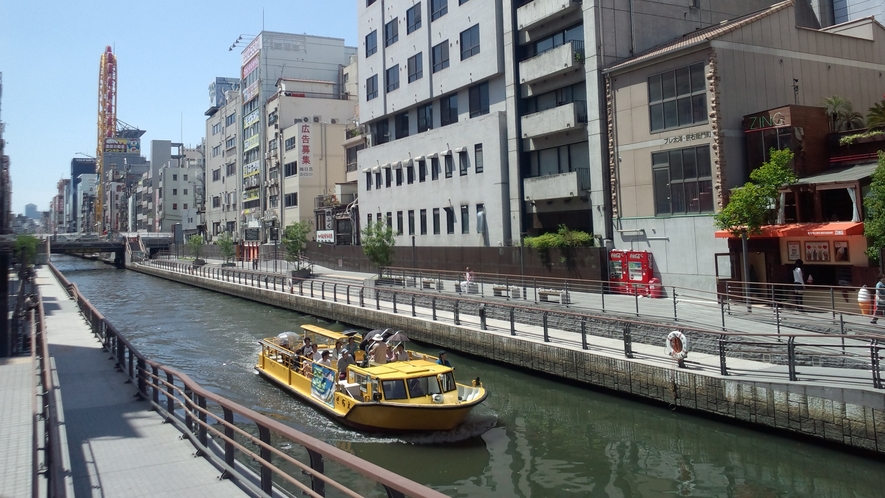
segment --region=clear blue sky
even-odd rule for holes
[[[142,138],[144,154],[151,139],[181,141],[187,145],[199,144],[205,132],[205,110],[209,108],[208,87],[216,76],[238,77],[241,48],[227,50],[241,33],[255,35],[262,29],[343,38],[348,46],[356,46],[356,0],[218,1],[211,2],[159,1],[121,3],[80,0],[73,2],[50,0],[46,2],[8,0],[0,3],[0,68],[3,86],[0,117],[5,124],[6,154],[10,155],[14,213],[23,213],[25,204],[35,203],[41,211],[48,209],[59,179],[70,175],[70,162],[77,152],[96,155],[98,71],[101,54],[107,45],[114,47],[118,60],[118,86],[117,119],[147,131]]]

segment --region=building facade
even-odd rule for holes
[[[242,178],[239,174],[242,142],[239,138],[242,130],[237,120],[241,106],[240,80],[236,78],[216,78],[216,82],[210,85],[210,108],[206,111],[205,154],[205,220],[208,240],[226,231],[236,240],[240,239],[241,234],[238,228],[239,210],[241,204]]]

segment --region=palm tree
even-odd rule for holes
[[[869,109],[866,120],[866,124],[867,128],[885,128],[885,98],[883,100],[875,104]]]
[[[854,113],[852,105],[848,100],[842,97],[835,95],[824,99],[823,104],[830,119],[830,131],[843,131],[850,129],[849,122],[850,118]]]
[[[862,114],[856,111],[853,111],[842,117],[842,119],[846,130],[851,130],[860,129],[864,128],[864,118]]]

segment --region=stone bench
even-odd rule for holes
[[[562,304],[570,304],[570,297],[568,292],[564,290],[546,289],[539,289],[538,292],[539,300],[543,302],[558,302]]]
[[[493,291],[493,295],[496,297],[511,297],[515,299],[520,298],[521,293],[519,287],[513,286],[509,287],[505,285],[495,285],[492,287]]]
[[[443,290],[443,283],[441,280],[429,278],[424,278],[422,281],[422,289],[428,289]]]
[[[463,293],[470,294],[479,294],[479,287],[477,283],[471,282],[462,282],[457,283],[459,291]]]

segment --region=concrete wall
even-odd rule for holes
[[[138,265],[136,271],[300,312],[332,319],[371,329],[388,327],[406,330],[413,339],[522,368],[604,388],[642,398],[713,415],[878,453],[885,453],[885,441],[880,441],[876,435],[885,433],[885,398],[878,391],[791,383],[748,382],[649,365],[614,355],[572,348],[559,344],[538,342],[528,338],[485,332],[441,322],[388,313],[341,303],[208,280],[193,276],[168,272]]]

